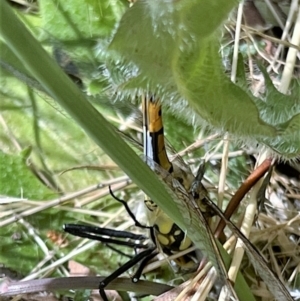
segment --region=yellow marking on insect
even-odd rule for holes
[[[187,249],[192,245],[192,241],[188,238],[189,237],[185,235],[184,239],[181,242],[179,250],[182,251]]]
[[[155,223],[159,231],[159,233],[164,234],[169,234],[171,232],[173,225],[173,223],[170,223],[170,218],[162,212],[160,212],[160,213],[156,218],[156,219]]]
[[[156,236],[157,239],[159,243],[163,246],[168,246],[170,244],[170,240],[169,237],[167,237],[163,235],[159,232],[158,232]]]
[[[170,162],[166,151],[164,137],[164,131],[162,119],[161,105],[159,100],[155,100],[153,96],[143,100],[143,114],[144,136],[144,149],[145,155],[151,158],[164,169],[172,173],[173,167],[171,162]]]

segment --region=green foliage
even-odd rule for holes
[[[219,27],[236,1],[209,1],[140,1],[126,12],[108,48],[106,39],[111,33],[124,8],[120,1],[77,1],[67,3],[60,1],[41,1],[41,23],[43,27],[39,34],[35,31],[35,35],[45,43],[73,50],[70,57],[79,59],[78,65],[80,68],[86,64],[91,63],[87,72],[81,74],[93,76],[90,86],[95,96],[92,103],[98,103],[121,99],[127,102],[122,109],[128,109],[130,98],[135,98],[137,92],[144,89],[157,92],[176,115],[188,114],[189,123],[208,124],[213,128],[230,131],[240,138],[245,138],[265,143],[284,156],[291,157],[299,152],[299,116],[294,114],[299,108],[298,96],[290,96],[288,112],[283,116],[277,107],[277,103],[286,101],[286,97],[268,86],[265,103],[255,98],[245,90],[231,83],[222,70],[221,60],[218,54],[219,43],[214,34],[219,32]],[[52,131],[59,139],[45,138],[43,148],[47,157],[57,162],[50,167],[60,171],[69,165],[85,162],[96,162],[103,153],[101,149],[99,156],[93,154],[95,146],[82,132],[80,127],[139,185],[166,213],[196,241],[199,239],[198,226],[193,227],[182,216],[182,212],[174,204],[172,197],[162,184],[121,139],[103,117],[94,109],[83,95],[35,40],[20,26],[16,26],[12,18],[8,18],[6,25],[1,33],[9,47],[2,45],[5,50],[1,54],[1,61],[13,67],[14,75],[34,87],[34,83],[28,82],[30,76],[47,94],[46,101],[53,106],[53,102],[48,97],[53,97],[65,110],[59,119],[55,114],[48,116],[45,106],[39,114],[33,109],[35,119],[40,113],[47,121],[42,132],[50,136]],[[51,227],[59,229],[63,223],[77,220],[83,220],[87,217],[48,210],[45,214],[35,215],[27,219],[36,227],[42,227],[42,234]],[[28,272],[32,263],[36,264],[44,257],[31,251],[35,243],[31,240],[21,242],[24,249],[16,248],[15,253],[9,254],[10,249],[14,242],[11,238],[5,245],[3,255],[9,262],[19,254],[24,255],[26,266],[22,271]],[[90,181],[85,178],[91,175],[81,170],[75,177],[69,176],[63,184],[64,190],[72,190],[99,181],[97,176],[91,176]],[[32,185],[25,163],[20,156],[9,156],[8,161],[15,160],[20,178],[29,178],[24,182],[19,182],[12,193],[19,193],[20,187]],[[107,258],[102,262],[97,255],[97,250],[91,249],[89,253],[78,257],[80,261],[107,269]],[[166,132],[176,141],[176,148],[181,147],[180,131],[172,125],[174,117],[169,117]],[[192,128],[183,122],[180,127],[186,141],[194,140]],[[17,122],[14,114],[14,125],[23,136],[28,126],[28,120],[23,124]],[[106,66],[95,48],[96,42],[100,38],[98,48],[108,52],[104,55]],[[17,223],[11,229],[3,228],[3,236],[10,237]],[[238,284],[241,294],[245,293],[243,281],[239,276]],[[276,114],[274,118],[269,116],[274,105]],[[98,203],[94,210],[103,210],[103,205]],[[96,75],[89,71],[98,68],[100,72]],[[34,104],[21,103],[26,106],[34,107]],[[66,253],[71,249],[72,245],[68,248],[62,250]],[[36,120],[35,126],[40,129],[40,124]],[[41,193],[40,198],[44,198],[38,187],[36,193]],[[7,102],[5,109],[12,109]],[[19,35],[19,39],[14,39],[14,35]],[[11,164],[5,164],[6,168],[10,168]],[[114,103],[113,108],[121,105]],[[38,139],[34,140],[38,146]],[[91,218],[87,220],[96,222]],[[101,112],[107,114],[107,110]]]
[[[56,0],[54,1],[41,1],[40,4],[42,23],[43,32],[47,38],[49,34],[54,38],[61,41],[71,41],[77,40],[80,44],[80,40],[95,39],[110,34],[115,25],[117,20],[121,15],[125,7],[118,1],[114,1],[114,5],[111,5],[109,0],[102,1],[92,0],[86,0],[82,1],[78,0],[72,1],[62,1]]]
[[[39,261],[43,259],[43,255],[39,247],[35,245],[33,239],[27,233],[27,229],[24,229],[21,225],[15,224],[11,227],[5,227],[0,230],[1,240],[1,245],[0,260],[2,264],[4,264],[11,269],[18,272],[23,277],[29,273],[32,269]]]
[[[86,290],[82,291],[76,291],[74,297],[74,301],[90,300],[90,296],[91,292],[90,290]]]
[[[221,61],[219,54],[218,28],[221,22],[237,2],[228,0],[225,5],[220,5],[219,1],[200,1],[192,0],[183,2],[165,2],[159,5],[156,1],[146,2],[139,2],[124,14],[117,30],[108,48],[110,52],[110,59],[121,59],[126,68],[133,71],[127,71],[127,77],[118,87],[122,92],[131,94],[141,88],[156,92],[177,111],[187,115],[190,120],[190,115],[195,115],[193,121],[197,124],[208,124],[211,128],[223,130],[233,134],[240,139],[246,139],[267,145],[282,157],[292,158],[300,153],[300,104],[299,87],[294,97],[284,95],[275,90],[266,77],[267,89],[272,92],[267,94],[265,99],[259,99],[232,83],[222,70]]]
[[[0,151],[0,194],[13,197],[19,197],[39,200],[44,199],[48,199],[51,197],[55,196],[55,194],[45,187],[37,178],[29,168],[26,162],[27,157],[24,157],[24,153],[17,155],[10,155]]]

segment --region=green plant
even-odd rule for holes
[[[23,16],[25,22],[31,31],[45,44],[65,47],[74,58],[79,58],[78,67],[86,66],[86,73],[92,72],[93,79],[83,76],[86,89],[95,95],[89,99],[96,103],[98,93],[102,101],[108,103],[113,97],[128,102],[141,90],[155,91],[177,116],[185,111],[192,115],[197,125],[204,125],[212,129],[228,131],[239,139],[263,144],[268,146],[285,159],[298,156],[299,152],[299,86],[295,87],[291,96],[284,95],[276,91],[271,83],[267,82],[268,92],[264,101],[251,95],[248,90],[233,84],[222,72],[221,59],[218,54],[219,42],[215,35],[219,33],[219,26],[237,1],[227,1],[217,13],[211,14],[212,9],[219,6],[218,1],[209,2],[189,1],[176,3],[139,2],[130,10],[126,11],[117,30],[113,33],[113,28],[125,8],[120,2],[117,6],[109,5],[109,1],[104,1],[102,6],[96,1],[74,2],[70,5],[62,3],[41,1],[41,7],[43,31],[39,32],[34,25]],[[2,62],[6,63],[20,79],[37,87],[60,104],[75,121],[74,128],[78,125],[127,173],[129,177],[184,229],[188,229],[190,225],[182,216],[180,210],[174,206],[172,197],[164,186],[116,133],[112,126],[99,114],[86,98],[34,39],[29,35],[21,24],[15,20],[2,3],[1,34],[3,41],[1,55]],[[85,22],[86,12],[84,8],[91,12],[89,21]],[[199,13],[203,18],[202,26],[198,26]],[[197,234],[191,232],[191,237],[197,240]],[[100,65],[104,69],[100,72],[96,72]],[[64,219],[71,216],[61,216],[60,223]],[[78,163],[75,153],[74,162]],[[56,22],[51,22],[55,15]],[[191,105],[188,109],[186,100]],[[207,14],[212,18],[204,18]],[[284,110],[280,108],[284,102]],[[48,103],[54,103],[47,98]]]

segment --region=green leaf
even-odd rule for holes
[[[275,91],[272,85],[267,81],[267,87],[271,92],[270,101],[253,97],[249,91],[232,83],[224,73],[219,52],[219,37],[221,33],[219,27],[225,18],[236,3],[235,1],[223,1],[187,0],[189,1],[165,2],[153,1],[145,2],[139,1],[125,13],[109,46],[107,58],[110,64],[112,60],[122,60],[122,69],[125,76],[124,80],[118,83],[118,89],[127,94],[132,94],[141,89],[154,92],[170,105],[178,115],[184,115],[189,120],[199,125],[207,125],[211,128],[229,132],[239,139],[265,144],[281,155],[287,158],[295,157],[300,151],[299,121],[300,103],[299,94],[292,98]]]
[[[116,19],[120,18],[122,12],[124,8],[119,1],[115,1],[114,5],[109,5],[110,0],[96,1],[98,0],[84,0],[64,1],[56,0],[54,1],[41,1],[40,5],[42,20],[42,26],[45,31],[44,34],[48,37],[49,33],[54,38],[58,40],[93,39],[100,36],[104,36],[111,32],[115,25]]]
[[[14,155],[6,154],[0,150],[0,194],[13,197],[19,197],[38,200],[48,199],[51,197],[55,197],[55,193],[54,193],[40,182],[27,165],[26,162],[26,152],[28,154],[29,149],[23,153],[23,152],[18,155]]]

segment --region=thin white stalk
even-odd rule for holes
[[[192,298],[191,301],[205,301],[211,289],[217,278],[218,277],[215,269],[210,269],[208,273],[202,282],[200,286],[195,293]],[[197,281],[200,279],[198,275],[197,279],[198,277]]]
[[[227,132],[224,136],[223,141],[223,150],[221,163],[221,167],[219,180],[218,189],[218,207],[221,208],[222,208],[224,196],[225,189],[226,183],[226,176],[228,168],[228,162],[229,144],[229,140],[228,138],[229,136]]]
[[[282,21],[275,8],[274,7],[273,3],[269,0],[264,0],[266,4],[273,16],[275,18],[279,25],[282,30],[284,30],[284,25]]]
[[[108,181],[106,182],[101,184],[93,185],[82,190],[72,193],[69,194],[63,197],[52,200],[45,202],[41,205],[34,208],[31,208],[4,220],[0,222],[0,227],[10,224],[17,221],[22,218],[35,214],[46,209],[48,209],[62,204],[71,200],[82,196],[86,194],[97,190],[107,186],[110,185],[112,181]],[[103,192],[104,195],[108,194],[106,188]],[[102,195],[98,195],[99,198]]]
[[[238,8],[236,25],[235,36],[234,47],[233,52],[233,56],[231,72],[231,80],[234,84],[236,80],[236,75],[238,58],[239,48],[239,44],[241,28],[244,1],[241,1],[239,4]]]
[[[293,76],[294,69],[297,56],[300,53],[294,48],[290,47],[288,53],[286,60],[286,63],[283,71],[281,83],[279,89],[282,93],[286,94],[288,91],[291,80]],[[300,46],[300,7],[298,3],[298,6],[294,13],[297,14],[297,18],[295,24],[295,26],[291,42],[293,44]]]

